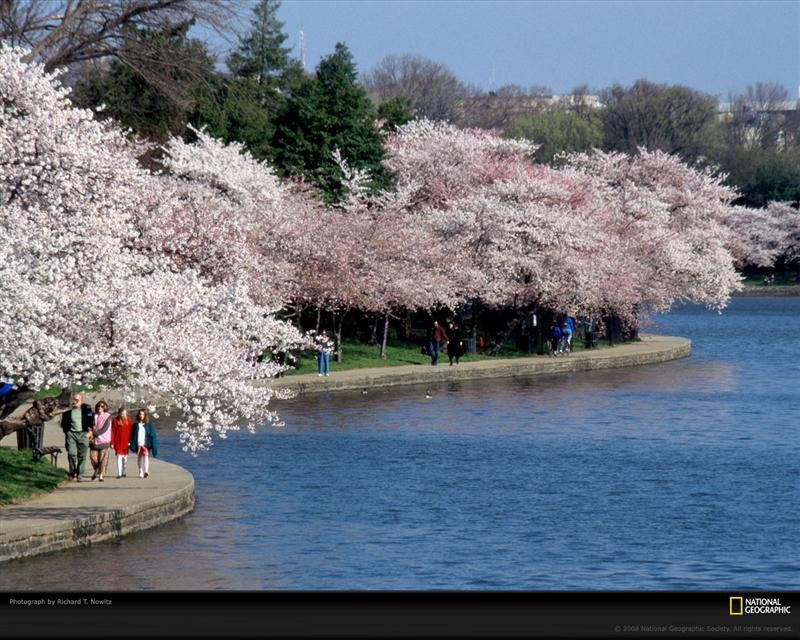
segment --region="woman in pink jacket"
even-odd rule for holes
[[[91,480],[99,477],[100,482],[104,481],[104,476],[108,463],[112,432],[112,419],[111,415],[107,410],[107,404],[103,401],[99,401],[96,406],[94,418],[94,426],[90,434],[90,458],[94,473]]]

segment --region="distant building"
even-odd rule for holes
[[[720,102],[718,108],[718,113],[721,120],[728,120],[737,117],[754,117],[760,113],[784,113],[796,111],[800,108],[800,100],[780,101],[760,109],[757,105],[740,104],[738,108],[735,103],[725,102]]]
[[[770,104],[750,104],[746,102],[720,102],[718,108],[718,118],[720,122],[729,123],[739,126],[746,145],[759,146],[770,122],[774,122],[771,134],[767,134],[771,140],[774,133],[774,143],[778,149],[784,148],[792,140],[787,140],[787,135],[791,137],[792,133],[796,134],[800,124],[800,100],[775,102]]]
[[[599,96],[586,94],[578,96],[572,95],[508,95],[491,91],[464,98],[457,105],[458,123],[464,126],[487,128],[503,128],[520,117],[548,110],[575,108],[579,102],[591,109],[598,109],[604,106]]]

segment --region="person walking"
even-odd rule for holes
[[[550,323],[548,334],[550,339],[550,346],[549,355],[553,357],[557,355],[560,344],[561,336],[561,331],[559,325],[556,323]]]
[[[563,354],[568,355],[570,351],[572,335],[572,332],[566,319],[561,321],[561,337],[559,349],[559,352]]]
[[[457,323],[451,322],[448,327],[449,331],[449,341],[447,347],[447,349],[450,367],[453,365],[454,358],[457,365],[459,363],[459,359],[464,353],[463,339],[460,328]]]
[[[130,446],[132,422],[125,408],[120,408],[116,416],[112,422],[112,436],[111,444],[115,451],[116,455],[118,478],[126,477],[126,464]]]
[[[318,376],[329,376],[329,364],[330,356],[333,350],[333,342],[328,335],[326,329],[323,329],[322,332],[315,337],[316,348],[318,352]]]
[[[431,357],[431,364],[434,366],[438,364],[439,354],[444,343],[445,346],[449,340],[446,332],[444,328],[440,326],[437,320],[434,320],[431,328],[429,331],[429,353]]]
[[[68,458],[69,474],[69,480],[80,482],[84,472],[86,458],[88,457],[88,439],[87,434],[94,424],[94,415],[90,405],[83,403],[83,394],[75,391],[72,398],[72,409],[62,414],[61,425],[65,435],[65,446]]]
[[[565,319],[567,323],[568,328],[570,332],[568,338],[568,351],[571,352],[572,348],[573,341],[576,331],[576,325],[575,320],[571,315],[567,315]]]
[[[146,409],[140,409],[137,413],[136,418],[131,430],[130,448],[137,453],[137,463],[139,470],[139,478],[145,478],[149,477],[149,460],[151,453],[154,457],[158,456],[156,431],[152,422],[148,420],[148,415]]]
[[[89,442],[90,454],[90,459],[94,472],[91,480],[98,478],[100,482],[103,482],[108,463],[112,434],[112,416],[107,410],[107,406],[104,401],[100,401],[95,405],[94,424]]]

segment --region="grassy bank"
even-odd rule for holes
[[[387,344],[387,356],[384,360],[379,357],[380,349],[377,345],[367,345],[362,342],[343,340],[343,361],[339,363],[331,359],[331,368],[340,371],[362,368],[383,367],[406,365],[430,365],[430,357],[422,353],[420,344],[390,339]],[[513,343],[507,342],[496,357],[480,353],[476,354],[466,354],[461,357],[460,362],[470,362],[503,358],[529,357],[536,354],[519,351],[514,347]],[[308,350],[304,353],[294,369],[286,372],[286,376],[301,374],[313,373],[317,371],[317,363],[316,352]],[[585,349],[581,341],[573,341],[573,352],[579,352]],[[440,354],[440,363],[447,364],[449,360],[446,352]],[[608,346],[608,341],[602,339],[598,347]]]
[[[31,451],[19,451],[6,447],[0,447],[0,505],[20,501],[52,490],[67,477],[66,471],[52,466],[44,460],[33,462]]]
[[[797,280],[795,272],[789,272],[785,275],[775,273],[776,276],[774,286],[800,286],[800,281]],[[763,276],[754,275],[746,277],[743,282],[746,287],[758,287],[767,288],[774,285],[763,285]]]

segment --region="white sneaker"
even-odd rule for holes
[[[329,373],[326,373],[325,376],[328,377],[329,377]]]
[[[322,377],[323,374],[322,373],[318,373],[318,377]]]
[[[143,478],[144,477],[144,473],[141,469],[139,472],[139,478]]]

